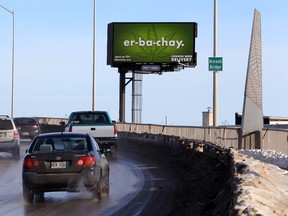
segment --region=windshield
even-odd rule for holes
[[[73,115],[71,120],[72,120],[74,124],[84,124],[105,123],[109,123],[109,121],[108,116],[104,113],[78,113]]]
[[[39,137],[36,141],[35,139],[34,148],[33,146],[32,152],[45,152],[64,151],[88,151],[90,150],[90,146],[87,141],[86,137]]]
[[[17,124],[37,124],[36,120],[32,118],[14,118],[14,123]]]
[[[11,120],[5,119],[0,119],[0,130],[13,130],[14,128]]]

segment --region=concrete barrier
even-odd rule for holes
[[[233,215],[234,209],[234,194],[233,192],[235,185],[233,180],[234,166],[229,149],[225,149],[211,143],[207,143],[196,140],[182,139],[176,136],[171,136],[159,134],[143,133],[119,132],[119,141],[118,146],[120,151],[130,152],[136,155],[141,155],[159,161],[174,174],[174,178],[178,179],[180,189],[176,193],[179,200],[176,201],[177,205],[173,211],[173,215],[200,215],[201,212],[205,212],[208,215]],[[185,203],[185,207],[180,204]]]

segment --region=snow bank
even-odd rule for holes
[[[273,150],[265,149],[263,150],[255,149],[253,150],[240,150],[240,152],[244,154],[252,157],[263,162],[272,164],[284,169],[288,170],[288,156],[280,152],[277,152]]]
[[[237,171],[235,176],[237,184],[237,189],[233,192],[236,194],[235,203],[235,208],[238,212],[238,215],[275,215],[279,216],[288,215],[288,171],[277,167],[280,165],[287,168],[287,156],[270,150],[242,150],[240,151],[232,150],[235,167]]]

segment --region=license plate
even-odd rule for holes
[[[67,166],[65,165],[67,165],[66,161],[59,161],[55,162],[51,162],[51,168],[53,169],[57,169],[66,168]]]
[[[22,132],[23,135],[29,135],[29,132]]]

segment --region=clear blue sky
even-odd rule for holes
[[[90,110],[92,106],[92,65],[93,23],[93,0],[0,0],[1,5],[15,12],[15,103],[14,116],[31,116],[66,117],[74,110]],[[213,56],[213,0],[196,1],[180,0],[137,1],[133,0],[114,1],[110,0],[97,0],[97,48],[96,109],[101,110],[108,110],[113,118],[117,120],[119,116],[119,75],[117,69],[106,65],[107,24],[113,22],[198,22],[198,37],[196,41],[196,51],[198,55],[198,65],[194,68],[161,75],[143,75],[143,104],[142,119],[143,123],[164,123],[167,115],[169,124],[178,125],[202,125],[202,112],[213,106],[213,74],[208,69],[208,57]],[[243,0],[239,1],[219,0],[218,5],[219,18],[218,22],[219,28],[218,55],[224,58],[224,70],[218,74],[219,90],[218,97],[219,125],[226,123],[233,125],[235,112],[242,112],[243,100],[254,9],[258,10],[262,16],[263,97],[263,114],[271,116],[288,116],[288,102],[286,98],[288,77],[287,70],[288,29],[286,24],[288,20],[287,10],[288,6],[288,0]],[[12,15],[0,8],[0,114],[11,114],[11,55],[12,33]],[[126,87],[126,121],[131,122],[131,83]]]

